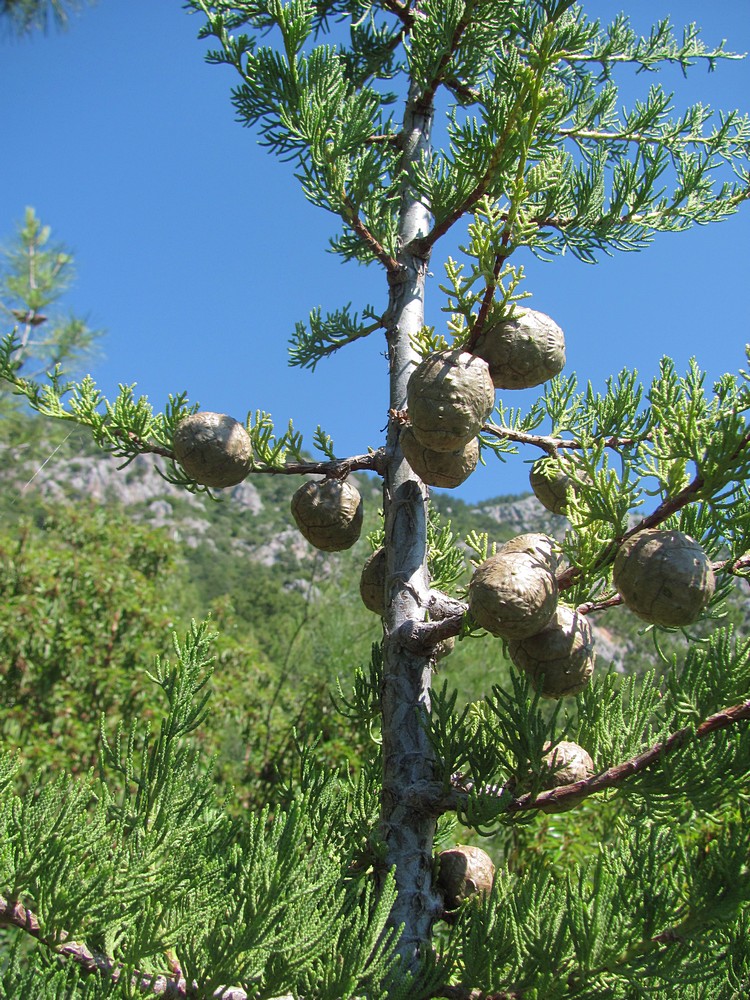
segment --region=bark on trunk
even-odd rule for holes
[[[385,624],[382,701],[383,781],[381,828],[387,848],[387,864],[395,867],[398,895],[391,919],[394,926],[403,926],[400,949],[409,966],[430,939],[433,924],[442,911],[442,903],[432,885],[432,852],[436,818],[431,811],[416,808],[410,790],[434,778],[435,760],[419,718],[430,708],[431,665],[427,656],[408,650],[403,639],[404,626],[422,620],[430,597],[427,567],[427,490],[405,461],[398,440],[398,424],[391,419],[388,434],[384,482],[384,505],[389,608]],[[401,273],[391,279],[388,331],[391,409],[405,409],[407,380],[418,358],[409,338],[424,326],[424,295],[428,261],[411,253],[411,242],[427,234],[431,219],[428,205],[416,198],[406,181],[402,194],[399,255]],[[429,148],[432,110],[418,107],[416,90],[410,93],[402,132],[404,170]]]

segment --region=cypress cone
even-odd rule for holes
[[[400,442],[405,458],[413,470],[425,484],[436,487],[450,489],[462,484],[476,468],[479,457],[479,446],[476,438],[472,438],[463,448],[455,451],[436,451],[426,447],[420,443],[411,427],[406,426],[401,429]]]
[[[224,488],[236,485],[245,479],[252,468],[253,460],[251,440],[244,425],[227,415],[204,410],[188,416],[179,423],[174,432],[173,445],[176,460],[191,479],[205,487]]]
[[[472,354],[458,350],[447,350],[427,356],[412,372],[407,385],[407,403],[410,421],[414,435],[421,445],[433,451],[459,451],[476,436],[494,407],[494,390],[487,363]]]
[[[591,627],[586,618],[563,604],[558,606],[550,622],[542,629],[532,636],[509,642],[508,653],[513,663],[528,674],[535,689],[544,697],[557,699],[564,696],[576,694],[588,684],[592,675],[595,659]]]
[[[566,515],[571,498],[575,498],[576,486],[575,480],[570,473],[573,459],[569,457],[543,457],[534,462],[529,475],[529,479],[532,490],[537,498],[544,507],[551,512],[560,515]]]
[[[559,741],[552,749],[548,743],[546,747],[545,762],[548,767],[548,773],[544,779],[544,788],[550,788],[564,786],[590,777],[594,772],[594,767],[592,759],[586,750],[573,741]]]
[[[558,556],[559,546],[550,536],[543,533],[530,532],[516,536],[501,545],[499,552],[504,553],[518,552],[525,553],[534,561],[544,566],[551,573],[556,573],[559,561]]]
[[[491,377],[495,388],[510,389],[523,389],[539,385],[561,372],[565,364],[565,339],[562,329],[546,314],[530,309],[518,309],[515,317],[487,325],[478,338],[473,352],[488,363]]]
[[[494,882],[495,867],[487,853],[476,847],[458,844],[455,848],[443,851],[438,856],[438,871],[437,884],[444,896],[446,909],[455,909],[467,898],[478,893],[486,893],[490,891]]]
[[[291,503],[291,510],[298,528],[305,538],[315,547],[324,551],[340,551],[351,547],[359,539],[363,518],[363,504],[358,490],[347,482],[334,479],[325,479],[321,481],[307,481],[294,493]]]
[[[384,547],[380,547],[372,553],[365,563],[363,567],[360,579],[360,595],[365,606],[370,610],[381,617],[385,617],[386,610],[385,599],[386,553]]]
[[[688,535],[676,530],[645,529],[627,539],[616,553],[613,570],[613,582],[627,607],[643,620],[666,627],[687,626],[698,620],[715,591],[715,577],[707,556],[699,544]]]
[[[557,583],[545,557],[526,552],[501,549],[495,556],[489,558],[476,569],[469,584],[468,602],[471,615],[480,626],[495,635],[507,639],[521,639],[536,634],[546,625],[554,614],[558,595]]]

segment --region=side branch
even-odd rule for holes
[[[385,459],[385,449],[381,448],[365,454],[320,462],[289,462],[279,467],[263,465],[253,467],[248,475],[260,474],[281,475],[322,475],[328,478],[344,478],[354,471],[373,471],[382,476]],[[175,455],[172,450],[143,441],[133,434],[128,434],[129,443],[136,448],[138,454],[155,454],[176,461]]]
[[[489,424],[482,426],[482,433],[488,434],[504,440],[510,440],[520,444],[536,446],[549,455],[554,456],[559,449],[581,450],[584,446],[576,440],[535,434],[520,431],[509,428],[504,428]],[[619,437],[614,435],[601,441],[604,447],[618,452],[633,447],[650,440],[651,434],[646,434],[641,437]]]
[[[593,777],[539,793],[534,797],[528,794],[510,800],[507,806],[508,813],[514,814],[534,809],[542,809],[546,812],[559,812],[571,808],[590,795],[618,787],[631,777],[658,763],[661,759],[683,746],[693,738],[701,739],[721,730],[750,719],[750,698],[744,702],[722,710],[703,721],[696,729],[685,727],[640,754]],[[445,810],[459,808],[473,789],[473,783],[462,781],[457,775],[454,790],[444,805]],[[478,790],[480,794],[499,798],[510,791],[509,787],[495,787],[485,790]]]
[[[123,967],[108,956],[91,951],[84,943],[49,940],[43,933],[35,913],[18,902],[9,901],[0,894],[0,926],[13,926],[23,931],[61,958],[71,961],[85,974],[98,973],[114,984],[120,980],[124,972]],[[163,1000],[188,1000],[198,996],[196,983],[188,984],[180,974],[145,974],[137,971],[132,974],[131,987],[146,996],[159,997]],[[222,1000],[247,1000],[247,993],[241,988],[220,987],[211,995]]]
[[[463,15],[456,26],[449,46],[442,56],[432,81],[419,98],[417,103],[421,108],[426,109],[431,107],[437,90],[444,78],[445,71],[458,47],[462,36],[466,30],[472,18],[473,6],[472,2],[466,2]]]
[[[459,635],[463,628],[465,615],[468,609],[465,603],[433,589],[429,594],[425,610],[430,620],[420,621],[409,620],[399,627],[397,635],[400,643],[411,652],[423,655],[429,655],[436,645],[443,640]]]
[[[667,219],[678,219],[685,214],[684,204],[681,199],[653,213],[641,212],[629,212],[617,217],[603,217],[601,221],[607,221],[611,227],[618,226],[643,226],[658,230],[660,222]],[[562,217],[554,216],[537,216],[529,219],[539,230],[552,229],[564,234],[568,229],[580,225],[582,220],[577,216]],[[738,188],[722,198],[716,200],[713,204],[723,204],[727,214],[736,210],[744,202],[750,199],[750,185]]]
[[[335,459],[324,462],[290,462],[278,468],[272,467],[258,467],[252,469],[250,475],[257,474],[284,475],[322,475],[328,478],[345,478],[353,471],[373,471],[382,476],[385,462],[385,449],[381,448],[375,451],[362,455],[341,459]]]
[[[429,254],[435,243],[443,236],[466,214],[472,210],[489,190],[495,178],[498,165],[502,159],[506,146],[516,127],[517,118],[521,109],[522,100],[519,96],[510,112],[504,130],[498,138],[485,171],[472,190],[443,220],[435,224],[428,234],[416,241],[419,253],[425,256]],[[506,247],[510,237],[509,232],[503,241]],[[511,212],[503,221],[509,220],[513,213]]]
[[[382,245],[361,220],[354,206],[347,197],[345,201],[343,216],[346,222],[384,267],[389,274],[398,274],[403,267]]]
[[[492,302],[494,298],[501,269],[506,258],[506,250],[510,235],[509,230],[505,229],[502,238],[503,251],[497,253],[493,270],[493,279],[487,283],[478,314],[465,349],[470,353],[472,353],[483,330]]]
[[[409,32],[413,26],[415,13],[419,13],[418,11],[414,12],[410,9],[410,5],[404,3],[399,0],[383,0],[383,7],[398,18]]]

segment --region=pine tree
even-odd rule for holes
[[[657,234],[722,220],[750,196],[748,118],[695,106],[676,119],[659,85],[631,109],[618,110],[617,71],[717,63],[731,53],[705,47],[694,26],[678,36],[666,21],[639,38],[624,15],[603,27],[571,0],[376,0],[189,0],[217,47],[210,59],[236,69],[235,108],[275,155],[292,163],[306,198],[339,219],[333,252],[382,271],[386,306],[314,311],[291,339],[291,363],[311,368],[362,337],[385,337],[391,398],[386,442],[342,460],[322,429],[314,437],[323,460],[311,462],[292,426],[279,435],[264,411],[242,422],[196,412],[180,394],[159,414],[127,388],[110,404],[89,379],[69,385],[58,370],[43,384],[17,371],[18,334],[5,338],[1,375],[40,412],[90,427],[100,445],[126,461],[141,452],[165,456],[174,481],[196,492],[227,488],[249,474],[321,475],[294,494],[295,518],[308,539],[328,551],[355,543],[361,512],[348,473],[366,468],[383,478],[383,531],[374,541],[379,572],[368,598],[383,618],[383,640],[338,703],[354,725],[380,734],[357,777],[325,776],[302,747],[300,778],[274,816],[231,827],[218,808],[188,740],[207,710],[208,637],[198,625],[154,676],[168,704],[157,735],[121,732],[105,744],[105,782],[40,788],[23,798],[13,795],[10,760],[0,812],[0,921],[22,929],[56,957],[50,966],[17,945],[4,969],[4,995],[116,996],[148,991],[166,996],[435,997],[454,998],[741,997],[750,989],[750,873],[744,834],[750,766],[750,643],[718,624],[727,592],[748,567],[749,374],[725,375],[709,390],[696,363],[682,376],[667,358],[647,388],[628,370],[612,376],[603,396],[561,371],[565,349],[556,323],[527,307],[523,255],[553,258],[567,251],[590,263],[605,253],[645,249]],[[460,481],[476,463],[476,437],[484,455],[504,461],[522,449],[535,453],[534,491],[571,522],[561,546],[544,536],[525,536],[500,549],[478,533],[465,540],[475,570],[463,595],[458,541],[429,515],[429,484]],[[651,636],[682,630],[682,652],[640,685],[594,665],[589,619],[625,607],[635,610]],[[512,684],[463,709],[434,675],[438,644],[456,639],[504,643],[515,666]],[[443,261],[444,330],[425,327],[425,296],[438,242],[465,227],[462,259]],[[476,849],[436,854],[455,819],[504,846],[497,872]],[[544,384],[541,397],[524,413],[508,405],[504,390]],[[521,858],[525,837],[551,815],[556,825]],[[448,139],[441,149],[431,141],[435,114],[444,116]],[[703,640],[692,628],[700,620],[710,624]]]
[[[16,338],[11,359],[17,370],[34,380],[59,366],[79,368],[83,360],[89,357],[102,331],[91,330],[84,319],[71,314],[63,316],[59,302],[75,277],[74,256],[64,244],[51,242],[51,227],[42,224],[32,208],[27,208],[14,240],[0,250],[0,316],[4,325],[16,328]],[[0,414],[5,415],[21,400],[2,390],[0,397]]]

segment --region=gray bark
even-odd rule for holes
[[[383,685],[381,694],[383,765],[381,831],[385,841],[388,868],[395,867],[398,896],[391,917],[393,925],[403,927],[400,950],[409,966],[430,940],[432,927],[442,911],[442,901],[433,887],[432,850],[436,819],[433,810],[417,807],[410,789],[435,779],[435,759],[419,717],[430,709],[431,666],[427,653],[409,650],[403,640],[412,623],[422,621],[431,596],[427,568],[427,490],[405,461],[398,440],[398,422],[390,420],[384,476],[384,502],[388,608],[385,624]],[[431,219],[429,207],[416,197],[406,181],[402,196],[398,260],[401,272],[390,276],[391,285],[387,332],[389,353],[391,409],[400,410],[406,407],[406,384],[418,359],[409,338],[424,326],[424,301],[427,260],[413,253],[413,242],[428,233]],[[408,99],[402,136],[403,164],[406,171],[429,148],[432,110],[418,107],[415,90]]]

